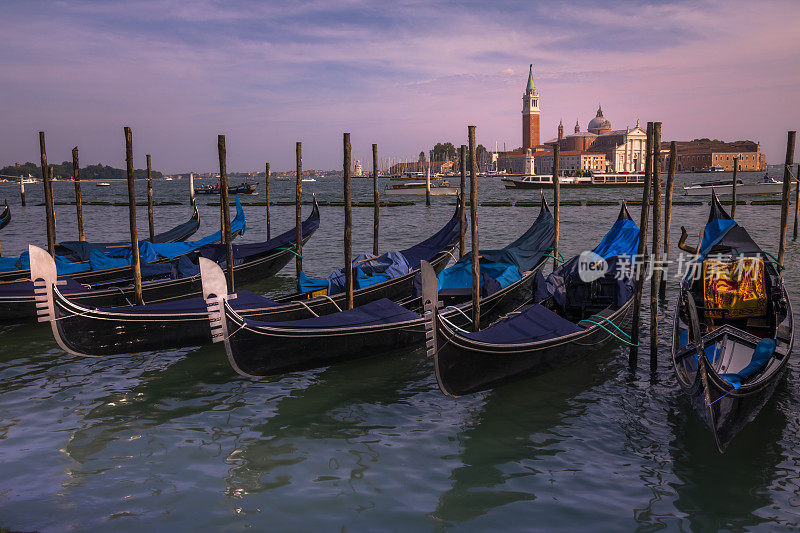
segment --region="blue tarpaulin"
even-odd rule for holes
[[[363,288],[407,274],[411,269],[403,254],[397,251],[390,251],[378,257],[368,254],[362,254],[354,258],[353,265],[355,269],[354,289]],[[298,292],[305,293],[326,289],[328,295],[338,294],[345,291],[345,276],[344,269],[339,269],[326,278],[320,279],[312,279],[302,272],[298,282]]]

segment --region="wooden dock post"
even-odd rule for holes
[[[343,133],[343,196],[345,213],[344,214],[344,257],[345,289],[347,300],[347,309],[353,309],[354,271],[352,249],[352,209],[351,186],[351,152],[350,133]]]
[[[378,157],[377,144],[372,144],[373,172],[373,201],[374,205],[373,218],[373,255],[378,256],[379,254],[379,233],[380,211],[379,195],[378,176]]]
[[[640,332],[641,305],[644,282],[646,261],[644,256],[646,247],[651,187],[652,181],[653,125],[652,121],[647,123],[646,159],[645,164],[645,178],[643,190],[640,220],[640,235],[635,263],[635,272],[636,280],[631,338],[632,345],[629,354],[629,367],[631,371],[635,370],[638,357],[638,348]]]
[[[476,164],[475,126],[471,124],[468,128],[470,179],[471,228],[472,268],[472,314],[474,331],[478,331],[480,326],[480,275],[479,252],[478,227],[477,173]]]
[[[132,257],[131,264],[134,282],[135,297],[138,305],[144,305],[142,290],[141,270],[136,219],[136,209],[134,179],[134,171],[132,145],[132,135],[131,128],[126,126],[124,132],[126,147],[126,161],[129,209],[129,218],[130,234]]]
[[[265,178],[266,200],[266,235],[267,240],[271,240],[271,221],[270,198],[270,190],[269,186],[270,174],[270,163],[266,161],[265,170]]]
[[[798,232],[798,216],[800,213],[800,164],[798,164],[797,169],[797,173],[795,177],[795,206],[794,221],[793,236],[793,240],[797,240]]]
[[[460,210],[461,214],[460,219],[460,254],[459,258],[464,256],[466,252],[465,247],[466,215],[466,186],[467,164],[467,145],[461,145],[459,150],[460,160]]]
[[[676,141],[672,141],[670,147],[668,173],[665,196],[664,236],[663,259],[669,261],[669,252],[670,236],[672,213],[672,208],[676,167],[676,159],[677,145]],[[664,299],[666,295],[666,277],[661,277],[659,293],[659,298]]]
[[[426,176],[426,206],[431,206],[431,201],[430,199],[431,195],[431,175],[430,177],[431,172],[432,158],[433,153],[434,152],[430,151],[428,161]]]
[[[558,268],[559,246],[560,222],[560,186],[559,171],[560,147],[556,142],[553,146],[553,163],[552,172],[554,212],[553,210],[554,220],[554,244],[553,242],[554,269]]]
[[[738,163],[738,157],[734,157],[733,162],[734,166],[733,167],[732,192],[732,197],[731,218],[735,219],[736,208],[737,204],[737,189]]]
[[[651,277],[650,298],[650,366],[651,374],[657,371],[659,315],[659,300],[658,293],[660,285],[661,273],[660,267],[662,263],[661,246],[662,242],[661,227],[661,187],[660,182],[661,122],[653,122],[653,145],[651,169],[653,208],[652,219],[653,229],[652,242],[653,268]]]
[[[20,175],[20,192],[21,204],[22,206],[26,206],[25,192],[24,181],[24,177]]]
[[[229,214],[229,195],[227,178],[226,157],[226,144],[225,135],[218,135],[218,150],[220,174],[220,199],[222,211],[222,219],[221,229],[222,235],[226,248],[226,256],[228,280],[228,288],[229,292],[235,292],[234,277],[234,260],[233,255],[231,230]]]
[[[296,144],[296,254],[296,275],[299,280],[302,269],[302,255],[303,239],[301,202],[302,196],[302,143],[298,141]]]
[[[152,243],[155,235],[154,230],[154,219],[153,196],[153,192],[151,170],[151,155],[146,153],[147,192],[148,221],[150,241]]]
[[[48,250],[51,256],[55,257],[55,228],[56,224],[55,220],[53,194],[52,193],[52,176],[47,161],[45,142],[45,133],[40,130],[39,134],[41,163],[46,211],[46,223]]]
[[[787,143],[783,182],[781,210],[781,220],[778,263],[783,266],[786,245],[788,224],[788,215],[789,199],[791,179],[791,168],[793,164],[795,144],[796,131],[789,131],[787,137]]]
[[[189,178],[189,186],[190,190],[189,192],[190,208],[196,205],[195,193],[194,184],[194,173],[190,171]]]
[[[82,199],[80,179],[79,156],[78,146],[77,146],[72,149],[73,165],[73,174],[75,194],[77,220],[79,241],[84,241],[85,239],[83,214],[82,211]]]

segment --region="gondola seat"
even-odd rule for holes
[[[767,364],[771,358],[776,348],[776,343],[774,339],[766,338],[760,341],[756,346],[749,364],[742,369],[735,373],[730,373],[720,374],[720,377],[732,385],[737,389],[744,383],[751,378]]]
[[[476,332],[465,333],[464,336],[476,341],[497,344],[518,344],[536,342],[571,334],[584,330],[572,322],[561,317],[543,305],[537,304],[520,313],[509,318],[489,328]]]

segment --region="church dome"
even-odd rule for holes
[[[603,116],[602,108],[599,106],[596,117],[592,119],[589,123],[587,128],[590,132],[598,134],[604,132],[611,130],[611,124],[609,120]]]

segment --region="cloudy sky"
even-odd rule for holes
[[[38,159],[38,130],[46,130],[49,160],[69,160],[71,147],[80,146],[82,164],[99,163],[124,166],[123,125],[133,127],[136,164],[142,167],[146,151],[152,154],[154,167],[168,172],[217,169],[216,134],[226,133],[230,171],[261,169],[267,160],[278,170],[294,166],[294,142],[304,141],[304,168],[338,168],[341,164],[341,132],[351,131],[355,158],[367,159],[372,142],[378,143],[381,157],[410,157],[438,141],[466,142],[466,125],[477,124],[478,141],[489,147],[521,145],[521,99],[530,62],[541,97],[543,139],[554,137],[559,118],[570,132],[577,118],[583,130],[600,103],[615,128],[651,120],[662,120],[664,139],[710,138],[759,140],[770,163],[783,161],[787,130],[800,127],[800,1],[583,2],[491,2],[322,0],[291,2],[147,0],[42,2],[35,0],[4,0],[0,6],[0,121],[0,165]]]

